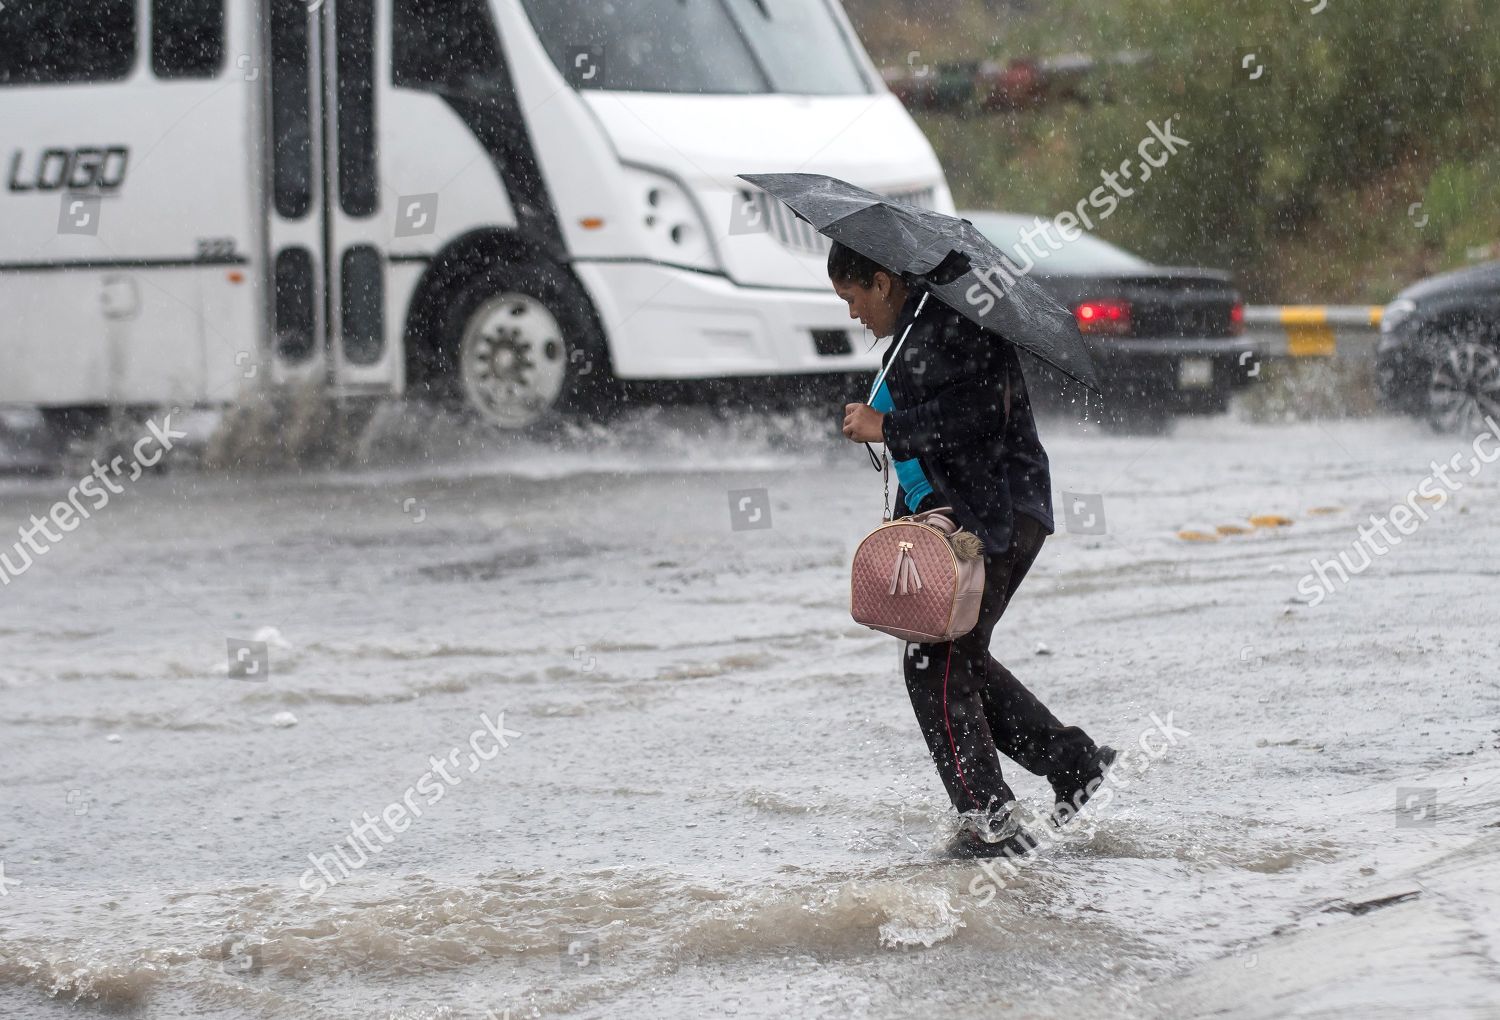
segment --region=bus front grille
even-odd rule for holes
[[[767,193],[756,190],[751,196],[753,215],[758,214],[759,220],[780,245],[794,252],[814,256],[827,254],[831,241],[794,214],[790,209]],[[883,193],[884,197],[923,209],[932,209],[935,204],[935,189],[929,186],[924,188]]]

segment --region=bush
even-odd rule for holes
[[[1349,195],[1370,187],[1384,204],[1376,215],[1390,218],[1384,236],[1403,244],[1433,246],[1461,260],[1464,246],[1497,240],[1497,151],[1492,126],[1500,115],[1500,0],[1118,0],[1107,7],[1091,0],[1055,0],[1033,16],[992,16],[998,29],[982,47],[997,55],[1046,54],[1077,48],[1101,57],[1125,51],[1147,51],[1149,62],[1114,67],[1101,89],[1115,101],[988,118],[975,113],[921,118],[951,174],[960,203],[1048,213],[1071,207],[1101,183],[1100,174],[1132,159],[1151,122],[1172,124],[1192,144],[1123,202],[1098,232],[1160,262],[1214,265],[1234,270],[1254,285],[1280,281],[1271,265],[1287,245],[1332,229],[1338,254],[1359,230],[1368,249],[1370,224],[1327,224],[1333,214],[1349,215]],[[854,0],[860,22],[881,21],[879,0]],[[1421,199],[1431,222],[1415,234],[1407,208]],[[1250,52],[1267,70],[1251,82],[1240,61]],[[1423,195],[1424,170],[1411,182],[1409,166],[1437,168]],[[934,40],[915,40],[931,52],[940,47]]]

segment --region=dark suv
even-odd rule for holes
[[[1489,262],[1432,277],[1407,287],[1384,311],[1376,364],[1381,397],[1393,409],[1425,418],[1435,430],[1446,432],[1476,432],[1485,429],[1485,415],[1500,417],[1500,262]]]

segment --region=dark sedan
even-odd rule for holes
[[[959,213],[1003,250],[1015,253],[1021,267],[1063,304],[1072,310],[1091,350],[1105,388],[1104,422],[1119,426],[1151,429],[1164,426],[1174,415],[1224,412],[1233,393],[1249,382],[1248,355],[1256,346],[1243,337],[1244,307],[1229,275],[1216,270],[1161,267],[1082,231],[1069,239],[1038,217],[979,211]],[[1048,395],[1068,388],[1043,368],[1041,384],[1034,388],[1045,407]],[[1023,244],[1023,231],[1033,239],[1029,248]]]
[[[1429,278],[1404,289],[1384,311],[1376,362],[1379,390],[1389,407],[1425,418],[1437,431],[1474,433],[1485,429],[1484,416],[1500,416],[1500,262],[1489,262]]]

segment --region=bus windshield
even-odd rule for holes
[[[783,93],[809,95],[868,95],[872,89],[843,29],[824,0],[522,0],[528,14],[552,60],[572,83],[581,88],[625,91],[717,94]]]

